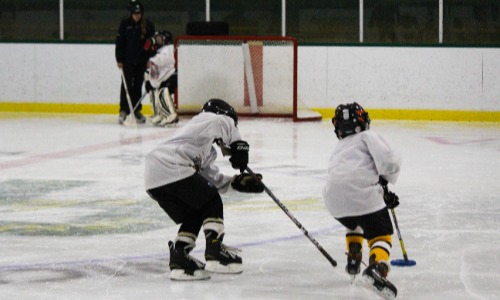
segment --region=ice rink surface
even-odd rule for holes
[[[225,243],[242,249],[244,272],[239,275],[212,275],[211,280],[199,282],[171,282],[169,278],[167,242],[174,238],[178,228],[146,194],[143,187],[144,157],[157,144],[171,136],[176,128],[161,129],[148,126],[128,128],[117,125],[117,115],[53,115],[0,113],[0,299],[373,299],[377,297],[360,287],[358,280],[353,285],[344,270],[346,260],[343,227],[327,213],[322,198],[329,156],[337,142],[331,122],[294,123],[286,120],[241,119],[239,126],[242,135],[250,144],[250,168],[263,174],[265,184],[339,264],[335,269],[266,193],[256,194],[224,193],[226,234]],[[393,267],[388,278],[398,287],[398,299],[500,299],[500,125],[488,123],[453,123],[373,120],[372,129],[384,135],[403,153],[403,167],[397,184],[389,187],[399,195],[401,204],[396,210],[399,225],[409,257],[418,263],[413,267]],[[393,237],[392,260],[403,257],[396,233]],[[219,155],[218,162],[224,173],[235,174],[226,158]],[[203,260],[204,238],[201,233],[193,255]],[[177,127],[183,126],[188,119],[182,119]],[[364,262],[368,259],[365,243]]]

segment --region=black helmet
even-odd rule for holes
[[[233,107],[223,100],[219,99],[210,99],[203,105],[202,112],[212,112],[212,113],[225,115],[231,117],[234,121],[236,127],[238,123],[238,119],[237,114]]]
[[[172,34],[168,31],[160,30],[155,33],[154,36],[155,40],[159,35],[163,40],[160,46],[159,44],[159,47],[166,45],[172,44],[172,39],[173,41]],[[159,42],[157,41],[156,41],[157,43]]]
[[[165,45],[168,45],[173,43],[173,36],[171,32],[169,31],[168,31],[163,30],[159,32],[162,33],[164,35],[165,39]]]
[[[337,136],[340,140],[347,136],[361,132],[369,129],[370,119],[368,114],[358,103],[354,102],[355,103],[342,104],[337,107],[335,112],[335,116],[332,118],[332,122],[335,128],[335,132]]]
[[[144,12],[144,8],[142,4],[139,0],[130,0],[128,5],[128,9],[130,12],[131,13],[142,13]]]

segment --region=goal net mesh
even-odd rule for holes
[[[290,117],[297,121],[313,119],[317,120],[322,118],[306,107],[297,99],[297,44],[295,39],[290,37],[260,37],[216,36],[210,37],[190,36],[178,37],[175,44],[178,75],[178,86],[176,98],[179,113],[198,113],[206,101],[213,98],[223,99],[236,109],[238,114],[244,116],[283,117]]]

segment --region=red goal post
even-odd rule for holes
[[[205,102],[212,98],[223,99],[236,109],[238,116],[291,118],[295,121],[314,121],[321,120],[321,115],[311,110],[298,99],[297,88],[297,40],[292,37],[268,36],[178,36],[175,41],[175,51],[178,74],[178,87],[175,99],[180,114],[198,113]]]

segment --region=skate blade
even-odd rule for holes
[[[385,287],[380,290],[374,285],[375,280],[372,278],[368,276],[362,276],[360,280],[358,281],[360,286],[365,289],[371,291],[371,292],[376,294],[380,297],[387,300],[393,300],[397,297],[396,296],[391,290]]]
[[[174,281],[188,281],[207,280],[211,278],[211,277],[207,271],[205,270],[198,270],[193,273],[193,275],[189,274],[187,274],[184,270],[180,269],[176,269],[171,271],[170,275],[170,279]]]
[[[205,265],[205,270],[210,272],[224,274],[239,274],[243,272],[242,264],[232,263],[234,264],[223,265],[218,261],[207,261]]]

